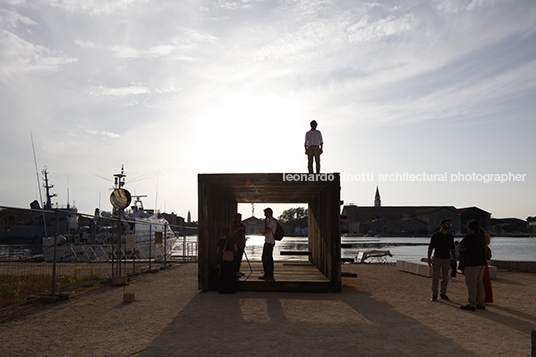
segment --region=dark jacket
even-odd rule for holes
[[[470,233],[464,237],[464,239],[460,242],[460,246],[464,247],[466,249],[463,253],[465,266],[483,266],[487,265],[485,253],[486,249],[486,242],[485,237],[478,233]]]

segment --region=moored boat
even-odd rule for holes
[[[43,238],[43,253],[45,261],[53,261],[55,248],[56,261],[105,261],[115,259],[145,259],[162,258],[170,255],[178,239],[166,219],[154,210],[145,209],[141,200],[145,195],[131,196],[136,199],[129,209],[114,208],[112,212],[101,212],[96,209],[95,216],[91,219],[89,227],[86,226],[77,233],[71,241],[67,239],[59,239],[55,246],[53,237]],[[123,167],[120,174],[115,174],[115,190],[122,189],[125,177]],[[130,195],[127,190],[129,200],[126,206],[130,205]]]

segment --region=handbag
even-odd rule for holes
[[[486,260],[490,260],[492,256],[492,253],[490,248],[488,247],[486,247],[486,251],[485,256],[486,256]]]
[[[232,262],[234,259],[234,252],[230,251],[226,251],[225,249],[227,244],[227,239],[226,242],[224,246],[223,251],[222,257],[223,261]]]

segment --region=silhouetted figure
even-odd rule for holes
[[[468,291],[468,305],[461,306],[461,309],[472,311],[479,309],[485,310],[485,293],[483,279],[484,271],[487,264],[485,255],[486,247],[486,241],[484,236],[479,232],[480,226],[477,220],[470,220],[467,224],[470,233],[460,242],[460,250],[464,257],[464,271],[465,279]]]
[[[322,135],[320,131],[316,130],[317,126],[317,122],[314,120],[310,122],[311,130],[306,133],[305,138],[305,153],[308,157],[308,172],[313,174],[313,157],[316,163],[316,172],[320,174],[320,156],[323,152],[323,140]]]
[[[234,217],[232,228],[232,237],[237,246],[237,252],[235,255],[235,265],[237,272],[236,271],[237,278],[245,274],[240,272],[240,268],[245,247],[246,241],[246,227],[241,223],[242,217],[241,213],[236,213]]]
[[[234,259],[234,255],[236,255],[237,249],[237,245],[231,237],[228,229],[224,229],[222,238],[218,242],[217,250],[218,258],[220,266],[220,283],[219,290],[220,294],[229,294],[236,293],[236,267]],[[233,257],[228,261],[224,256],[224,252],[233,252]]]
[[[449,274],[451,267],[456,255],[455,253],[454,240],[453,236],[448,232],[451,226],[450,220],[446,219],[440,222],[441,229],[432,235],[428,249],[428,265],[433,267],[432,288],[432,296],[431,301],[437,301],[439,280],[441,276],[441,286],[440,297],[445,300],[449,300],[446,294],[447,292],[447,286],[449,278]],[[431,257],[432,251],[434,252],[433,261]]]
[[[267,208],[264,210],[265,216],[265,241],[263,247],[262,258],[264,273],[264,275],[258,278],[267,281],[274,281],[274,268],[273,251],[275,244],[274,232],[276,231],[277,227],[277,223],[273,217],[273,212],[271,208]]]

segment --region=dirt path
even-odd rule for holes
[[[0,324],[0,356],[290,356],[531,356],[531,330],[536,327],[536,312],[534,301],[536,294],[536,274],[499,271],[498,280],[492,280],[495,302],[485,311],[469,312],[460,310],[459,306],[466,303],[466,288],[462,275],[451,281],[448,294],[453,302],[429,302],[431,279],[398,271],[395,266],[365,265],[343,265],[343,271],[358,273],[358,278],[343,278],[343,290],[340,294],[240,292],[232,296],[197,290],[197,264],[187,264],[154,274],[136,276],[128,287],[102,287],[73,297],[68,301],[54,305],[36,305],[31,312]],[[122,303],[124,291],[135,293],[136,301],[130,305]]]

